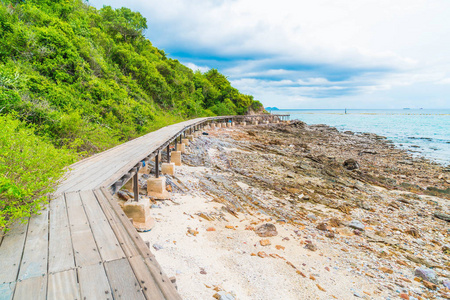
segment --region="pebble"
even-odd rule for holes
[[[314,221],[318,220],[317,219],[316,215],[312,213],[310,213],[306,216],[309,220]]]
[[[152,245],[152,246],[156,251],[160,250],[164,248],[163,246],[155,243],[155,244]]]
[[[266,223],[256,228],[255,231],[256,234],[261,237],[269,237],[278,235],[278,233],[275,225],[270,223]]]
[[[317,246],[311,242],[309,243],[307,243],[304,248],[305,248],[311,251],[315,251],[317,250]]]
[[[348,225],[349,227],[363,231],[364,231],[365,227],[360,221],[356,220],[351,220],[349,224]]]
[[[429,282],[436,283],[437,283],[437,276],[435,272],[431,269],[425,268],[417,268],[414,273],[414,275],[420,278]]]

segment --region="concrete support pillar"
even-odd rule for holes
[[[181,153],[185,153],[186,151],[186,145],[184,144],[180,144],[179,150]]]
[[[215,123],[211,123],[210,125],[211,129],[215,129],[216,128],[216,124]]]
[[[226,126],[230,128],[232,125],[229,121],[228,123],[227,121]]]
[[[128,200],[123,206],[123,210],[127,217],[132,219],[134,227],[139,231],[147,231],[151,230],[154,225],[154,221],[150,214],[150,202],[146,199],[142,199],[138,201],[134,201]]]
[[[186,137],[189,141],[193,141],[194,140],[194,136],[191,134],[189,135],[186,136]]]
[[[186,146],[189,146],[189,139],[185,138],[183,139],[182,140],[182,144]]]
[[[149,178],[147,181],[147,195],[153,198],[158,199],[167,199],[169,198],[169,194],[166,189],[166,178],[164,177],[161,177],[157,178]]]
[[[181,151],[173,151],[171,154],[171,161],[173,164],[174,162],[176,166],[180,166],[182,165],[181,162]]]
[[[145,163],[145,166],[141,167],[138,172],[140,173],[138,174],[148,174],[149,172],[148,163]]]
[[[242,126],[246,126],[248,124],[244,121],[242,122],[241,123]]]
[[[235,124],[237,123],[233,122],[231,123],[232,127],[235,127],[237,125]]]
[[[163,174],[172,175],[173,177],[175,170],[175,163],[171,162],[169,163],[162,163],[161,168],[161,173]]]

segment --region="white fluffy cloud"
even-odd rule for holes
[[[142,0],[116,1],[95,0],[90,3],[96,6],[109,5],[116,7],[125,5],[140,12],[147,18],[149,28],[146,34],[155,45],[194,69],[217,68],[228,76],[233,83],[244,92],[253,94],[267,106],[301,108],[306,106],[319,108],[325,105],[339,107],[340,103],[355,101],[354,105],[361,107],[370,107],[379,94],[377,105],[392,105],[394,94],[397,99],[410,99],[409,108],[420,102],[417,93],[409,95],[404,86],[419,86],[429,89],[427,103],[431,106],[450,107],[450,101],[442,101],[442,93],[449,95],[450,85],[445,84],[450,76],[450,46],[448,13],[450,6],[449,0],[299,0],[280,0],[276,1],[260,0],[188,0],[146,1]],[[404,103],[399,100],[399,107],[405,107]]]

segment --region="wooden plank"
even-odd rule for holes
[[[93,191],[101,207],[107,219],[119,242],[119,244],[122,248],[126,256],[129,257],[140,255],[133,241],[115,213],[109,202],[100,190]]]
[[[121,208],[115,200],[111,196],[108,191],[104,188],[101,189],[104,195],[110,195],[110,197],[106,197],[117,216],[119,220],[124,227],[134,244],[135,244],[139,254],[146,258],[147,257],[154,257],[154,256],[145,244],[138,233]]]
[[[16,222],[6,234],[2,242],[0,249],[0,284],[12,282],[16,281],[20,264],[22,257],[26,236],[28,228],[28,223],[24,224]]]
[[[48,288],[47,299],[52,300],[70,300],[81,299],[80,296],[79,286],[78,286],[76,270],[72,269],[73,270],[62,271],[64,272],[58,272],[54,274],[50,274],[48,278]]]
[[[25,280],[17,282],[15,291],[13,299],[16,300],[27,300],[31,299],[36,300],[46,300],[47,280],[47,275],[42,276],[29,278]]]
[[[110,197],[106,197],[115,211],[128,233],[132,238],[140,254],[143,258],[158,286],[161,290],[164,296],[168,299],[181,299],[181,298],[175,288],[171,283],[166,274],[162,270],[159,264],[157,263],[155,258],[133,226],[117,203]],[[101,189],[104,195],[109,195],[108,191],[104,188]]]
[[[113,293],[115,299],[145,299],[140,286],[127,259],[122,259],[111,261],[105,263],[105,268]]]
[[[85,300],[92,299],[107,299],[112,300],[113,297],[110,285],[104,269],[103,264],[99,264],[91,265],[82,267],[77,270],[78,272],[79,283],[81,292],[81,299]]]
[[[181,300],[182,298],[178,293],[174,286],[168,278],[162,271],[161,267],[155,258],[145,258],[144,261],[149,270],[162,293],[167,299],[177,299]]]
[[[128,259],[143,292],[147,299],[157,300],[160,299],[165,299],[154,278],[145,263],[141,256],[136,256]]]
[[[48,272],[51,273],[63,271],[75,268],[74,256],[69,223],[64,195],[62,195],[57,198],[50,201],[50,211],[49,254],[49,261]]]
[[[66,193],[65,195],[71,233],[72,242],[75,256],[76,267],[100,263],[101,259],[97,247],[83,206],[80,197],[79,193]]]
[[[30,218],[23,256],[22,259],[18,278],[21,280],[27,279],[33,277],[41,276],[47,273],[48,255],[48,207],[40,212],[40,215],[34,215]]]
[[[14,291],[15,285],[16,283],[14,282],[10,282],[12,283],[6,283],[0,284],[0,300],[8,300],[12,299]]]
[[[103,261],[109,261],[124,258],[125,255],[110,225],[93,192],[93,191],[80,192],[81,197],[96,243]]]

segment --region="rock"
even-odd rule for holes
[[[231,294],[224,291],[220,291],[215,294],[212,296],[218,300],[235,300],[235,297]]]
[[[424,279],[422,280],[430,282],[436,284],[437,284],[437,276],[435,272],[431,269],[425,268],[417,268],[414,273],[414,275],[418,277]]]
[[[381,267],[379,268],[380,270],[381,271],[388,274],[393,274],[393,270],[389,268],[385,267]]]
[[[326,290],[318,284],[316,284],[316,285],[320,291],[326,292]]]
[[[345,168],[348,170],[352,170],[359,169],[359,165],[357,161],[353,159],[346,159],[348,160],[344,161],[343,166]]]
[[[335,236],[336,235],[332,232],[328,232],[324,235],[328,238],[334,238]]]
[[[317,219],[318,218],[314,215],[316,214],[310,213],[305,217],[312,221],[316,221]]]
[[[118,197],[123,200],[128,201],[128,200],[133,198],[129,193],[125,191],[119,190],[117,193]]]
[[[442,220],[449,222],[450,222],[450,215],[444,213],[436,212],[434,213],[434,217],[435,217]]]
[[[342,223],[339,219],[335,218],[331,218],[328,222],[328,223],[331,227],[335,227],[335,228],[339,227]]]
[[[190,227],[187,231],[187,235],[189,235],[196,236],[199,232],[196,230],[190,229]]]
[[[450,255],[450,245],[448,244],[446,244],[442,246],[442,251],[445,253]]]
[[[443,286],[448,289],[450,289],[450,280],[446,279],[443,281]]]
[[[160,245],[155,243],[155,244],[152,245],[153,247],[156,251],[163,249],[163,246]]]
[[[261,251],[257,253],[258,256],[262,258],[265,258],[269,256],[263,251]]]
[[[316,227],[318,229],[323,231],[327,231],[327,223],[323,222],[319,223]]]
[[[225,225],[225,228],[235,230],[235,227],[231,225]]]
[[[208,231],[215,231],[217,230],[213,227],[209,227],[205,230]]]
[[[317,246],[311,242],[309,243],[307,243],[304,248],[305,248],[311,251],[315,251],[317,250]]]
[[[407,230],[404,232],[416,238],[420,238],[421,235],[420,235],[419,231],[415,228],[411,228]]]
[[[255,231],[256,234],[261,237],[269,237],[278,235],[278,233],[274,224],[268,223],[266,223],[256,228]]]
[[[285,247],[280,245],[276,245],[275,248],[278,250],[285,250]]]
[[[266,246],[271,245],[271,244],[270,240],[266,239],[262,239],[264,240],[260,240],[260,245],[262,246]]]
[[[399,295],[401,299],[409,300],[410,299],[408,294],[402,293],[399,294]]]
[[[348,225],[349,227],[363,231],[364,231],[365,227],[360,221],[356,220],[352,220]]]
[[[424,286],[428,288],[429,289],[436,290],[437,286],[437,285],[433,283],[426,280],[423,280],[423,282]]]

